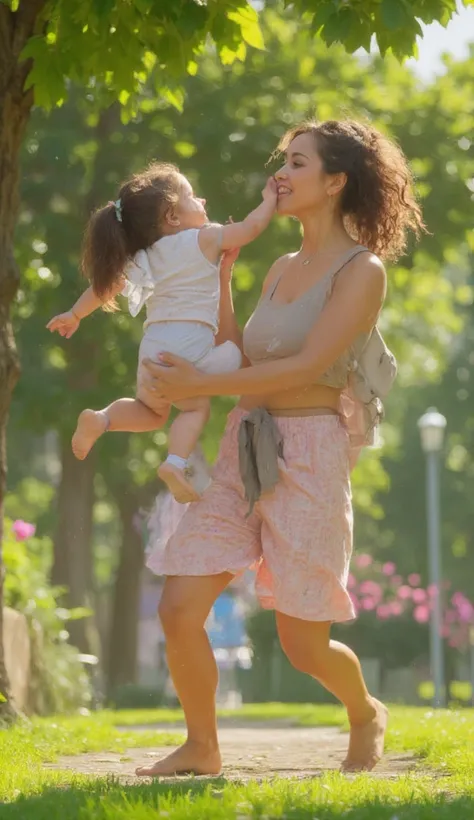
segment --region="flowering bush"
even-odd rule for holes
[[[429,622],[437,591],[434,585],[423,588],[419,574],[411,574],[405,579],[402,575],[397,573],[397,566],[392,562],[381,563],[375,562],[369,554],[359,554],[353,560],[354,572],[348,577],[348,588],[357,613],[365,612],[372,613],[378,620],[385,621],[407,616],[419,624],[425,624]],[[450,591],[450,582],[444,580],[442,592],[444,598],[442,635],[451,647],[463,650],[468,647],[470,630],[474,623],[474,605],[463,593]]]
[[[89,613],[85,610],[68,610],[59,606],[58,599],[63,592],[61,588],[51,586],[49,579],[51,545],[48,539],[35,538],[35,525],[21,520],[11,521],[6,518],[3,548],[3,556],[5,568],[4,604],[25,614],[29,625],[32,652],[31,677],[31,709],[36,712],[45,713],[71,711],[88,704],[90,700],[90,686],[77,650],[68,643],[67,621],[82,617]]]

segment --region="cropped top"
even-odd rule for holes
[[[272,286],[261,298],[254,312],[248,321],[243,332],[243,343],[244,353],[253,365],[268,360],[284,358],[298,354],[301,350],[308,334],[324,307],[331,293],[336,275],[353,257],[369,249],[362,246],[355,246],[341,257],[337,261],[318,281],[303,294],[292,302],[285,304],[275,302],[273,298],[281,277],[280,276]],[[364,348],[371,333],[367,333],[359,336],[348,351],[347,349],[315,383],[343,390],[347,386],[349,374],[358,355]]]
[[[130,314],[135,317],[145,304],[147,315],[144,327],[156,322],[171,321],[197,321],[211,326],[217,333],[219,300],[219,265],[212,264],[203,254],[198,243],[199,229],[188,229],[162,238],[145,250],[139,250],[123,271],[127,281],[122,293],[128,300]]]

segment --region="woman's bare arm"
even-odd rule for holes
[[[193,369],[185,367],[179,360],[167,355],[163,356],[163,363],[179,365],[171,369],[149,366],[149,371],[160,378],[159,390],[163,389],[163,394],[172,400],[184,397],[179,391],[184,390],[186,394],[211,396],[222,395],[265,395],[306,386],[314,383],[352,344],[361,333],[368,332],[375,323],[384,299],[386,288],[386,277],[384,268],[378,257],[365,255],[354,258],[338,276],[331,296],[307,337],[306,343],[298,354],[286,358],[270,361],[227,374],[193,374]]]

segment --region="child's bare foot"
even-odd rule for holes
[[[382,758],[384,749],[384,740],[388,719],[388,711],[382,703],[374,698],[372,703],[377,713],[367,723],[351,725],[348,755],[342,766],[342,772],[371,771]]]
[[[195,489],[186,477],[185,470],[181,469],[174,465],[168,462],[164,462],[158,469],[158,475],[164,482],[178,503],[185,503],[197,501],[200,497],[199,493]]]
[[[78,419],[76,430],[72,438],[72,449],[75,456],[80,460],[85,459],[95,442],[107,429],[107,418],[105,413],[88,409],[81,412]]]
[[[140,777],[164,777],[176,775],[218,775],[221,770],[221,756],[217,746],[211,749],[207,746],[198,744],[188,740],[179,748],[163,759],[149,766],[138,767],[135,774]]]

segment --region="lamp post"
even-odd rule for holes
[[[418,420],[422,448],[426,456],[426,493],[429,577],[431,588],[433,592],[433,603],[430,622],[430,662],[435,691],[433,705],[438,708],[443,707],[445,703],[444,659],[442,629],[442,604],[441,581],[442,571],[440,529],[440,511],[439,458],[443,445],[446,423],[446,418],[434,408],[429,408],[425,414]]]

